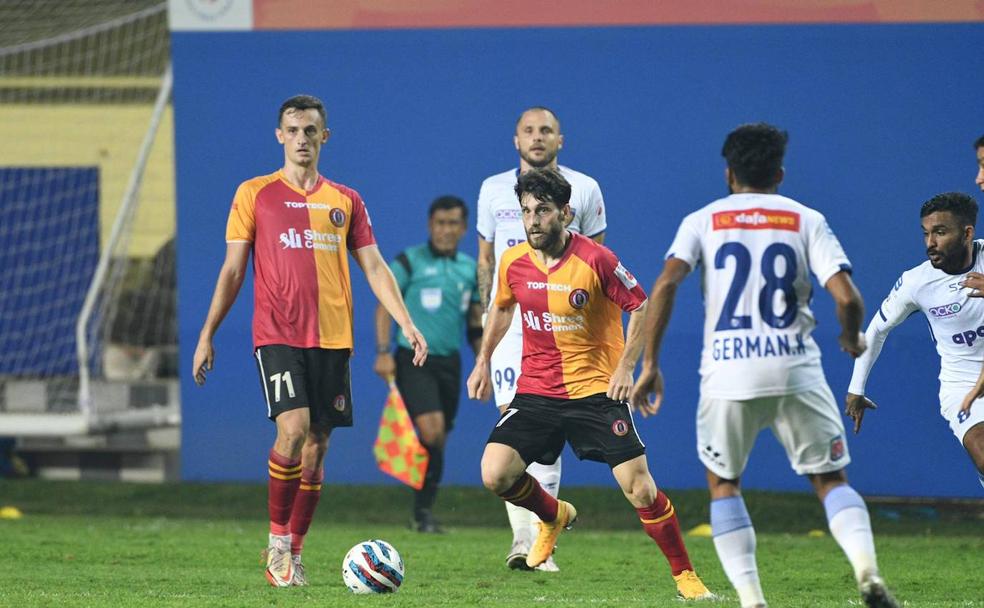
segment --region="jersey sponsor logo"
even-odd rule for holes
[[[526,285],[527,289],[537,291],[541,290],[563,292],[568,292],[572,291],[571,285],[553,283],[532,281],[527,281]]]
[[[800,333],[795,334],[769,334],[751,337],[747,336],[718,338],[714,339],[711,346],[711,357],[716,361],[740,360],[745,359],[804,355],[807,351],[804,338]]]
[[[284,201],[285,207],[290,208],[299,209],[297,208],[318,209],[328,209],[331,207],[327,204],[321,203],[312,203],[301,201]]]
[[[944,318],[958,314],[962,309],[962,304],[955,302],[936,307],[928,308],[931,315],[936,318]]]
[[[511,209],[497,209],[494,215],[497,221],[519,221],[521,218],[521,209]]]
[[[589,298],[589,293],[583,289],[579,288],[572,291],[569,297],[569,302],[572,307],[579,310],[583,308],[587,305]]]
[[[525,328],[532,331],[561,332],[583,330],[585,319],[583,315],[557,315],[547,311],[537,315],[532,311],[525,311],[522,315]]]
[[[333,225],[337,227],[344,227],[346,219],[346,214],[342,209],[338,208],[333,208],[329,213],[329,218]]]
[[[836,462],[845,456],[846,452],[846,444],[842,436],[839,435],[833,438],[830,443],[830,459],[832,462]]]
[[[785,230],[798,232],[800,228],[800,215],[796,212],[758,208],[753,209],[725,211],[712,214],[713,230],[743,229],[750,230]]]
[[[974,329],[968,330],[951,335],[951,340],[956,344],[964,344],[969,347],[973,347],[978,338],[984,338],[984,324]]]
[[[628,424],[624,419],[618,419],[613,422],[611,427],[612,431],[615,435],[620,437],[624,436],[628,433],[630,428]]]
[[[338,251],[338,245],[343,240],[340,235],[333,233],[324,233],[311,229],[306,229],[299,233],[295,228],[290,228],[288,231],[279,235],[279,241],[282,245],[282,249],[312,249],[332,251]]]
[[[507,245],[508,247],[512,247],[518,244],[527,242],[526,241],[526,239],[518,239],[512,238],[507,240]]]
[[[625,287],[630,290],[635,288],[638,284],[638,283],[634,276],[619,262],[617,266],[614,270],[614,273],[618,279],[622,282]]]

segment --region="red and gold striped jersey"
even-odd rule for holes
[[[546,268],[526,242],[517,245],[502,253],[495,304],[502,308],[518,303],[522,322],[523,339],[522,372],[517,385],[517,392],[558,398],[577,399],[605,392],[624,347],[622,311],[636,311],[646,300],[645,292],[609,249],[582,235],[570,233],[571,241],[559,262],[551,268]]]
[[[254,178],[242,183],[235,194],[228,220],[226,234],[227,242],[252,242],[254,277],[254,305],[253,328],[254,347],[272,344],[281,344],[303,348],[315,347],[335,349],[353,348],[352,299],[347,253],[376,243],[364,203],[356,191],[321,177],[312,190],[305,191],[290,184],[281,170],[272,174]]]

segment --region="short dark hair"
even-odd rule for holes
[[[459,208],[462,210],[462,218],[467,221],[468,213],[468,209],[465,203],[461,198],[451,195],[443,195],[433,200],[429,208],[428,217],[432,218],[436,211],[443,210],[451,210]]]
[[[949,212],[964,226],[968,225],[975,226],[977,221],[978,205],[972,197],[964,193],[958,192],[946,192],[935,195],[923,204],[920,211],[920,219],[936,212]]]
[[[543,111],[549,113],[554,119],[557,123],[558,127],[558,133],[560,130],[560,121],[556,112],[549,108],[545,106],[532,106],[524,110],[523,110],[517,119],[516,124],[517,128],[522,119],[524,115],[532,111]]]
[[[277,125],[280,126],[283,116],[287,110],[302,110],[313,109],[317,110],[322,120],[322,126],[326,128],[327,122],[326,110],[323,103],[319,98],[309,95],[296,95],[284,101],[279,109]]]
[[[984,134],[975,141],[974,148],[977,149],[983,147],[984,147]]]
[[[766,123],[742,124],[727,136],[722,149],[722,154],[737,181],[741,184],[755,188],[771,188],[777,184],[777,176],[782,168],[785,149],[788,139],[788,133]]]
[[[524,194],[529,194],[539,201],[545,201],[553,203],[559,209],[570,203],[572,189],[570,184],[557,169],[549,168],[537,168],[522,174],[519,178],[515,187],[517,198],[521,201]]]

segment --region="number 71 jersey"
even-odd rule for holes
[[[692,268],[701,267],[705,310],[704,337],[700,371],[702,397],[741,400],[806,391],[825,384],[819,349],[810,335],[817,322],[809,306],[812,293],[811,271],[823,286],[837,272],[850,269],[850,262],[822,214],[793,200],[776,194],[740,193],[716,201],[685,217],[666,256],[684,261]]]

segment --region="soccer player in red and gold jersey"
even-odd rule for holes
[[[376,297],[398,324],[414,350],[414,365],[422,365],[427,355],[427,343],[410,318],[394,278],[377,247],[365,205],[356,191],[326,179],[317,172],[320,149],[329,137],[324,106],[319,99],[304,94],[287,99],[280,108],[276,138],[284,148],[284,167],[275,173],[244,181],[235,194],[226,229],[227,252],[194,356],[193,376],[200,386],[214,362],[213,336],[238,295],[251,251],[255,278],[253,330],[255,356],[267,406],[267,416],[276,423],[277,436],[269,455],[268,503],[270,526],[265,575],[270,584],[277,587],[307,585],[301,558],[302,545],[321,493],[323,462],[332,428],[352,426],[352,411],[349,362],[353,346],[352,297],[347,255],[350,251],[364,272]]]
[[[480,351],[467,383],[470,397],[486,400],[491,392],[489,358],[508,329],[517,303],[522,317],[523,346],[522,369],[515,398],[501,416],[488,439],[481,466],[484,485],[506,501],[536,513],[542,523],[526,562],[533,569],[551,555],[561,530],[572,526],[577,514],[572,504],[552,497],[526,470],[531,462],[553,463],[568,442],[578,457],[607,463],[627,499],[636,509],[647,535],[654,539],[669,562],[680,598],[707,599],[713,597],[693,570],[671,501],[655,485],[626,401],[632,388],[634,367],[642,351],[641,328],[647,300],[645,292],[610,250],[586,237],[567,231],[571,186],[556,169],[534,169],[520,176],[515,187],[528,240],[505,251],[499,266],[497,295],[489,313]],[[621,311],[630,311],[627,345],[623,337]]]

